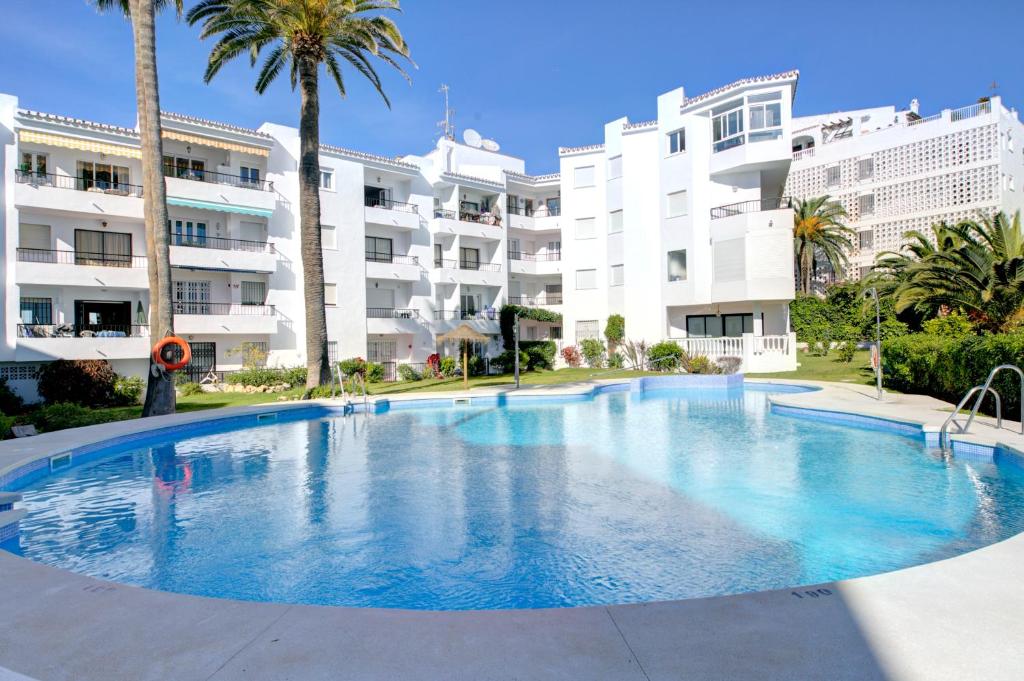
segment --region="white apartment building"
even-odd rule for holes
[[[846,278],[857,280],[870,270],[879,252],[898,251],[905,242],[902,235],[912,229],[928,233],[930,226],[943,220],[950,224],[1003,210],[1010,215],[1024,207],[1024,128],[1016,111],[1007,109],[998,96],[972,105],[922,117],[915,99],[906,111],[890,106],[797,118],[793,122],[793,159],[785,194],[800,199],[828,194],[841,203],[848,213],[847,225],[857,232]]]
[[[492,356],[502,350],[497,311],[508,302],[562,313],[562,323],[523,322],[522,339],[572,344],[601,334],[609,314],[624,314],[628,337],[652,343],[673,337],[696,353],[741,357],[747,370],[769,371],[795,368],[795,349],[787,315],[793,294],[791,212],[783,191],[792,157],[792,103],[798,75],[794,72],[737,82],[690,99],[681,88],[658,97],[658,120],[642,123],[619,120],[605,125],[603,144],[560,151],[560,174],[530,176],[519,158],[442,137],[430,153],[393,158],[322,145],[321,195],[328,331],[333,357],[363,356],[388,366],[423,363],[432,352],[452,353],[436,337],[464,322],[494,340],[479,350]],[[139,137],[136,130],[22,109],[14,96],[0,95],[0,229],[5,297],[0,308],[0,375],[31,399],[39,364],[59,358],[110,360],[118,373],[143,375],[150,347]],[[301,257],[298,240],[298,130],[269,123],[256,130],[167,112],[162,118],[177,332],[193,346],[193,376],[241,368],[243,343],[255,343],[266,349],[270,366],[305,364]]]

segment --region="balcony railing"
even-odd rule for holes
[[[446,209],[434,209],[433,213],[435,218],[441,218],[466,222],[497,226],[501,226],[501,218],[491,213],[478,213],[467,211],[457,211]]]
[[[526,307],[538,307],[556,305],[561,305],[563,301],[561,294],[547,294],[539,297],[519,296],[509,296],[509,303]]]
[[[469,261],[463,260],[459,262],[459,269],[468,270],[494,272],[501,272],[501,265],[492,263],[483,263],[475,261]]]
[[[84,338],[113,338],[136,337],[149,337],[149,325],[113,324],[88,324],[84,325],[64,324],[17,324],[17,336],[21,338],[69,338],[73,337]]]
[[[711,219],[719,219],[743,214],[782,209],[792,209],[794,206],[792,197],[776,197],[764,199],[741,202],[721,206],[711,209]]]
[[[273,182],[261,179],[254,179],[237,175],[228,174],[206,170],[198,170],[174,166],[166,164],[162,166],[164,176],[187,180],[267,191],[273,191]]]
[[[126,183],[65,175],[27,171],[18,169],[16,173],[16,182],[20,184],[26,184],[37,187],[44,186],[122,196],[141,197],[143,193],[143,186]]]
[[[418,206],[414,204],[395,201],[389,199],[369,198],[365,198],[364,203],[366,207],[378,207],[390,210],[409,213],[418,213]]]
[[[407,309],[385,308],[367,307],[367,318],[380,319],[419,319],[419,314],[417,310]]]
[[[443,310],[434,312],[434,320],[438,321],[481,320],[497,320],[499,315],[497,310],[492,308],[480,311],[472,310],[465,311],[457,309],[455,310]]]
[[[370,262],[392,264],[398,264],[419,265],[418,257],[412,256],[395,255],[390,253],[372,252],[367,251],[366,254],[366,261]]]
[[[560,251],[552,251],[540,253],[528,253],[520,251],[513,251],[509,250],[508,254],[509,260],[534,261],[560,261]]]
[[[178,246],[194,248],[203,248],[233,251],[240,251],[261,253],[265,252],[274,253],[274,245],[267,242],[182,234],[170,232],[169,237],[171,246]]]
[[[275,316],[275,306],[271,305],[253,304],[199,302],[183,301],[172,301],[173,314],[190,315],[219,315],[242,316]]]
[[[511,215],[515,215],[527,217],[531,217],[534,215],[534,211],[533,207],[507,205],[507,213]]]
[[[84,252],[80,251],[17,248],[17,260],[23,262],[80,265],[85,266],[96,266],[134,268],[147,268],[147,260],[145,256],[123,255],[117,254]]]

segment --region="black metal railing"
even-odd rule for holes
[[[719,219],[743,214],[782,209],[790,209],[794,207],[792,197],[775,197],[769,198],[735,203],[716,207],[711,209],[711,219]]]
[[[70,324],[18,324],[17,329],[17,336],[23,338],[39,338],[56,337],[62,338],[75,337],[82,338],[149,337],[149,325],[115,324],[86,324],[82,325]]]
[[[100,193],[122,196],[139,197],[143,196],[143,186],[123,182],[56,174],[27,171],[18,169],[16,173],[16,182],[38,187],[42,186]]]
[[[170,245],[195,248],[203,248],[234,251],[257,252],[274,252],[274,246],[267,242],[215,237],[181,234],[171,231],[169,235]]]
[[[24,262],[114,267],[135,268],[143,268],[147,266],[146,256],[140,256],[65,250],[57,250],[17,248],[17,261]]]
[[[439,310],[434,312],[433,317],[435,321],[457,320],[461,318],[461,310]]]
[[[172,305],[174,314],[191,315],[219,315],[242,316],[275,316],[275,306],[258,304],[223,303],[181,301],[173,301]]]
[[[401,212],[414,213],[418,213],[418,206],[414,204],[396,201],[390,199],[370,198],[365,198],[364,203],[365,207],[378,207]]]
[[[419,318],[418,310],[408,309],[369,307],[367,309],[367,318],[382,319],[415,319]]]
[[[492,263],[483,263],[476,261],[460,260],[459,265],[459,269],[466,270],[484,271],[491,272],[501,272],[501,265]]]
[[[495,226],[501,226],[501,221],[500,217],[486,213],[479,213],[468,211],[457,211],[446,209],[434,209],[433,214],[435,218],[441,218],[466,222],[477,223]]]
[[[532,261],[560,261],[561,257],[560,251],[552,251],[541,253],[528,253],[521,251],[508,251],[509,260]]]
[[[508,205],[507,208],[507,213],[511,215],[515,215],[527,217],[532,217],[534,214],[534,209],[531,207]]]
[[[389,253],[366,251],[366,261],[369,262],[393,264],[400,264],[419,265],[418,257],[412,256],[396,255]]]
[[[518,305],[528,307],[537,307],[555,305],[561,305],[563,301],[561,295],[557,294],[546,294],[548,295],[538,297],[520,296],[509,296],[509,304]]]
[[[199,170],[163,164],[163,176],[180,179],[253,189],[264,191],[273,191],[273,183],[263,179],[257,179],[207,170]]]
[[[435,258],[433,262],[435,268],[456,269],[458,268],[458,261],[449,259],[445,259]]]

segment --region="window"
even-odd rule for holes
[[[608,160],[608,180],[610,180],[622,177],[622,158],[621,154],[613,157]]]
[[[560,197],[553,197],[545,200],[545,205],[548,210],[548,214],[551,216],[560,216]]]
[[[609,234],[623,232],[623,212],[621,209],[609,213],[608,224],[609,230],[608,228]]]
[[[587,338],[597,339],[600,337],[599,332],[599,320],[578,320],[576,323],[576,341],[579,342]]]
[[[597,289],[596,269],[587,269],[585,270],[576,270],[576,286],[577,290]]]
[[[748,98],[749,138],[751,142],[763,141],[780,137],[782,133],[781,126],[781,103],[773,100],[781,100],[781,93],[776,92],[753,95]]]
[[[324,288],[324,298],[326,306],[337,306],[337,285],[334,283],[325,283]]]
[[[472,248],[460,247],[460,259],[459,268],[467,270],[480,270],[480,250],[477,248]]]
[[[325,225],[321,225],[321,240],[323,249],[332,250],[337,250],[337,245],[336,228],[333,226]]]
[[[575,239],[591,239],[596,237],[596,222],[595,218],[591,217],[589,218],[577,218],[575,222]]]
[[[480,298],[479,294],[460,294],[460,301],[462,312],[462,318],[465,319],[474,318],[477,312],[480,307],[479,302]]]
[[[441,244],[434,244],[434,267],[444,267],[443,253],[443,249]]]
[[[609,282],[609,286],[622,286],[624,282],[623,278],[624,274],[624,267],[622,264],[610,265]]]
[[[685,281],[687,278],[687,273],[686,250],[678,250],[668,252],[667,257],[668,282]]]
[[[78,179],[78,189],[82,190],[127,191],[130,180],[128,167],[118,166],[107,163],[96,163],[89,161],[77,161]]]
[[[370,262],[389,263],[393,262],[393,239],[368,236],[365,239],[365,254],[366,260]]]
[[[562,327],[554,326],[549,328],[549,339],[556,340],[562,339]]]
[[[207,247],[207,227],[205,222],[196,222],[189,220],[174,219],[169,221],[169,227],[171,235],[171,245],[198,247]]]
[[[869,230],[867,231],[859,232],[858,238],[860,250],[867,250],[873,248],[873,231]]]
[[[861,216],[868,216],[874,214],[875,206],[875,194],[866,194],[858,197],[859,211]]]
[[[211,313],[211,281],[179,281],[174,282],[175,287],[174,296],[174,313],[179,314],[201,315]]]
[[[745,143],[742,101],[738,100],[723,105],[712,110],[713,142],[713,151],[720,152]]]
[[[688,337],[697,338],[710,338],[722,336],[721,318],[714,315],[688,315],[686,318],[686,331]]]
[[[48,251],[52,248],[51,243],[51,229],[50,225],[23,223],[19,224],[19,237],[18,248],[36,251]],[[28,257],[42,259],[50,258],[50,255],[42,253],[35,253]]]
[[[163,171],[165,176],[177,177],[186,179],[203,180],[205,173],[205,161],[197,159],[164,155],[163,160]]]
[[[333,170],[328,170],[320,169],[320,185],[321,189],[329,190],[333,190]]]
[[[668,194],[667,209],[667,217],[671,217],[684,216],[688,214],[688,199],[686,189]]]
[[[753,314],[726,314],[722,316],[723,335],[727,337],[740,337],[745,333],[753,333]]]
[[[21,165],[20,170],[24,173],[39,176],[45,176],[47,173],[47,155],[45,154],[30,152],[23,152],[21,156]]]
[[[242,166],[240,169],[240,177],[242,185],[259,185],[260,181],[260,170],[257,168],[253,168]]]
[[[872,158],[865,159],[861,159],[858,163],[858,178],[861,180],[865,180],[873,178],[874,170],[874,162]]]
[[[551,305],[558,305],[562,304],[562,283],[557,284],[545,284],[544,297],[545,303]]]
[[[531,325],[526,328],[526,340],[537,340],[537,327]]]
[[[574,187],[577,188],[590,187],[595,185],[595,166],[589,166],[575,167],[574,180],[575,178]]]
[[[839,164],[825,168],[826,176],[826,186],[835,186],[840,184],[841,178],[841,170]]]
[[[679,129],[668,134],[668,151],[670,155],[676,154],[685,151],[685,129]]]
[[[261,281],[241,281],[241,305],[264,305],[266,300],[266,283]]]
[[[22,297],[20,300],[20,316],[22,324],[44,324],[48,325],[53,323],[52,310],[52,298],[28,297]]]
[[[75,229],[75,265],[98,265],[130,267],[132,263],[132,237],[130,233],[120,233],[91,230]]]
[[[329,361],[332,365],[337,363],[339,361],[338,346],[338,341],[328,341],[328,357]]]

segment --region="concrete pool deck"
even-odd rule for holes
[[[6,679],[4,668],[41,681],[147,679],[415,679],[476,680],[591,679],[627,680],[710,679],[1019,679],[1024,662],[1024,534],[952,559],[880,575],[827,584],[733,596],[636,605],[517,611],[433,612],[302,606],[222,600],[153,591],[103,581],[63,571],[0,552],[0,679]],[[891,419],[938,428],[952,406],[921,396],[890,395],[879,405],[869,387],[775,380],[766,382],[811,385],[822,391],[774,395],[776,404]],[[220,416],[299,408],[309,403],[270,404],[115,423],[0,443],[0,476],[27,461],[93,442],[158,427],[206,420]],[[976,428],[978,442],[1024,449],[1024,438],[1008,430],[996,431],[988,420]],[[594,383],[524,389],[523,395],[572,394],[591,390]],[[389,396],[390,400],[461,397],[454,393]],[[466,392],[473,397],[506,392],[501,387]]]

